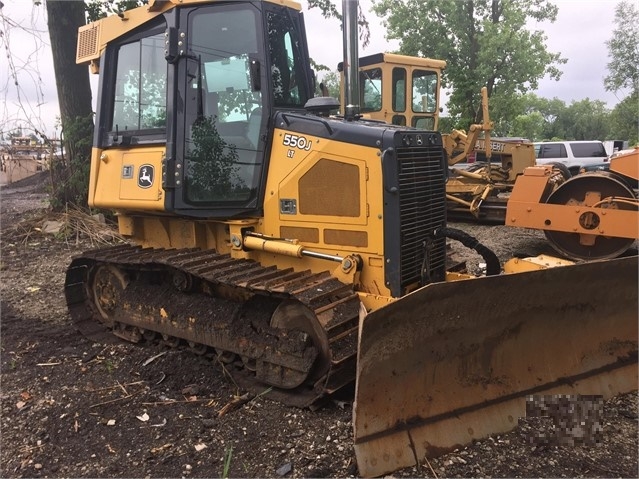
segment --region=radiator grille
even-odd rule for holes
[[[401,247],[400,264],[400,283],[402,287],[418,282],[422,279],[422,267],[424,260],[424,243],[426,236],[438,227],[445,226],[445,180],[441,147],[408,147],[397,149],[400,220],[400,243]],[[431,251],[428,272],[432,281],[440,281],[444,279],[445,271],[445,238],[434,240]]]
[[[93,23],[80,28],[78,32],[78,37],[76,57],[76,63],[84,63],[99,57],[98,44],[99,46],[99,32],[100,30],[99,23]]]

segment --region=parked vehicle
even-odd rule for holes
[[[553,142],[540,142],[534,143],[535,154],[537,164],[541,165],[553,163],[562,163],[567,167],[572,175],[578,174],[582,170],[599,169],[610,160],[604,146],[601,141],[557,141]]]
[[[607,140],[603,142],[604,146],[608,155],[611,157],[617,152],[628,149],[629,145],[627,140]]]

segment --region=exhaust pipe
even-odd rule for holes
[[[360,99],[359,78],[358,65],[359,67],[358,44],[358,25],[357,21],[358,11],[358,0],[342,0],[343,32],[344,77],[345,106],[344,111],[345,119],[352,121],[359,115],[360,109],[359,101]]]

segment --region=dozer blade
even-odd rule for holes
[[[505,432],[516,427],[518,418],[525,416],[526,396],[531,395],[564,394],[589,394],[607,397],[637,389],[638,257],[630,257],[543,270],[429,285],[372,313],[361,319],[354,415],[355,448],[360,476],[377,476],[420,463],[427,457],[433,457],[488,435]]]

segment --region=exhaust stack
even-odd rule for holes
[[[344,114],[346,119],[351,121],[354,120],[360,111],[360,107],[359,103],[360,97],[359,78],[358,65],[359,67],[358,44],[358,25],[357,21],[358,11],[358,0],[342,0],[343,26],[344,84],[344,97],[345,103]]]

